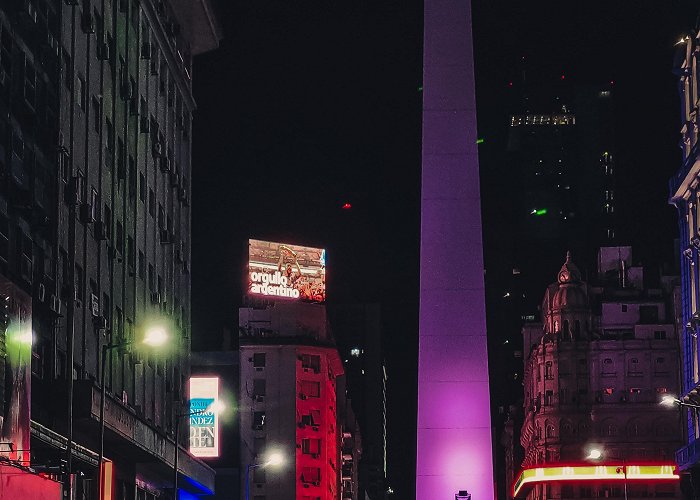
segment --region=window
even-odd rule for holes
[[[99,198],[97,190],[93,187],[91,190],[90,207],[90,214],[92,220],[99,220]]]
[[[654,331],[654,339],[657,340],[662,340],[666,339],[666,332],[664,331]]]
[[[638,358],[631,358],[629,361],[629,374],[632,376],[641,376],[641,370],[639,366],[639,363]]]
[[[621,311],[623,312],[627,312],[628,308],[629,307],[625,304],[622,304],[621,307]]]
[[[552,380],[553,378],[553,372],[552,367],[553,369],[552,362],[548,360],[545,364],[545,379],[548,380]]]
[[[301,385],[300,396],[301,399],[312,398],[316,398],[320,397],[320,383],[312,381],[301,381]]]
[[[606,387],[608,388],[603,388],[602,391],[601,391],[604,396],[612,396],[614,392],[614,388],[612,387]]]
[[[319,455],[321,447],[320,445],[321,441],[320,439],[306,438],[302,440],[302,453],[310,455]]]
[[[548,389],[545,393],[545,397],[544,404],[547,405],[552,405],[553,403],[553,391],[549,390]]]
[[[640,322],[644,324],[653,324],[658,323],[659,319],[658,308],[656,305],[644,305],[639,307],[640,318]]]
[[[266,365],[266,354],[264,353],[254,353],[253,356],[253,366],[256,368],[264,368]]]
[[[300,424],[303,426],[319,426],[321,423],[321,415],[320,410],[311,410],[310,412],[301,416]]]
[[[657,357],[655,361],[655,374],[663,374],[667,373],[668,369],[665,362],[665,358],[663,357]]]
[[[111,119],[106,118],[105,123],[106,138],[105,136],[106,144],[106,149],[108,153],[113,153],[114,149],[114,128]],[[108,164],[107,166],[112,166]]]
[[[302,354],[301,359],[302,363],[302,367],[306,370],[313,370],[314,373],[320,373],[320,356],[318,355]]]
[[[253,382],[253,396],[256,397],[261,396],[265,396],[266,394],[266,380],[264,379],[254,379]]]
[[[129,155],[129,177],[128,181],[129,191],[129,198],[135,198],[137,189],[137,182],[136,165],[134,157],[131,155]]]
[[[302,470],[301,479],[303,483],[307,483],[318,484],[320,483],[320,468],[314,467],[303,467]]]
[[[254,411],[253,414],[253,419],[252,426],[254,430],[262,430],[264,429],[265,421],[265,412],[263,411]]]
[[[610,358],[605,358],[603,361],[603,367],[602,371],[604,375],[607,374],[615,374],[615,368],[613,360]]]

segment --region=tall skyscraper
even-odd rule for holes
[[[175,437],[176,419],[184,410],[189,369],[190,317],[189,239],[190,235],[191,123],[195,105],[192,96],[192,57],[216,47],[220,36],[209,0],[65,0],[60,2],[13,0],[0,3],[0,272],[12,314],[31,311],[31,333],[24,341],[31,346],[31,429],[32,465],[54,471],[59,466],[73,474],[74,498],[93,498],[97,490],[97,470],[100,442],[101,350],[107,346],[104,455],[115,465],[106,470],[105,480],[113,482],[115,494],[147,498],[172,493],[174,456],[180,450],[180,475],[194,479],[180,482],[181,488],[201,494],[214,484],[211,470],[185,452],[187,423]],[[28,417],[21,397],[8,398],[22,386],[11,382],[2,393],[0,406]],[[169,346],[147,351],[141,343],[148,329],[156,326],[169,337]],[[2,351],[11,347],[2,334]]]
[[[470,0],[429,0],[425,2],[424,21],[423,140],[421,214],[417,460],[416,499],[454,499],[458,493],[467,491],[476,499],[494,498],[489,384],[485,316],[484,276],[478,166]]]

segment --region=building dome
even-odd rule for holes
[[[588,308],[588,297],[586,292],[585,285],[581,280],[581,274],[579,268],[571,261],[571,253],[567,252],[566,260],[558,274],[558,288],[552,297],[551,310],[574,309],[572,310]]]

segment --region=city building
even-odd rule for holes
[[[467,498],[468,492],[476,499],[494,499],[489,376],[488,367],[480,190],[477,142],[471,3],[460,0],[427,0],[424,7],[423,102],[419,321],[416,499]]]
[[[698,70],[698,48],[700,44],[697,31],[679,42],[673,71],[678,75],[681,101],[681,117],[680,144],[683,156],[682,164],[670,181],[670,203],[676,206],[678,213],[680,241],[681,297],[681,328],[679,333],[681,350],[681,381],[679,398],[696,405],[700,403],[700,371],[698,339],[700,328],[700,312],[698,308],[700,284],[698,274],[700,267],[700,226],[698,207],[700,200],[700,157],[698,153],[698,85],[700,81]],[[687,444],[678,450],[676,458],[680,469],[692,475],[691,484],[698,485],[700,480],[700,417],[696,409],[684,410],[687,421]]]
[[[678,344],[675,302],[677,277],[656,277],[633,263],[631,247],[604,247],[599,250],[597,277],[593,286],[583,282],[580,271],[568,254],[555,282],[546,289],[542,304],[542,323],[526,325],[522,331],[526,353],[524,376],[524,400],[520,441],[524,451],[521,468],[512,479],[514,496],[532,499],[559,498],[592,498],[622,496],[624,488],[629,498],[654,496],[681,498],[680,485],[675,469],[674,454],[683,436],[679,413],[659,404],[663,396],[673,393],[678,383]],[[506,456],[517,456],[512,449]],[[537,476],[535,470],[546,471]]]
[[[107,345],[104,457],[109,461],[102,471],[103,484],[111,483],[116,497],[152,498],[173,493],[174,456],[178,452],[182,490],[202,495],[214,488],[213,470],[186,453],[187,424],[180,425],[181,434],[174,436],[178,416],[186,407],[189,372],[190,314],[189,242],[190,234],[191,125],[195,104],[192,97],[192,57],[217,47],[220,35],[209,0],[184,1],[176,0],[11,0],[0,3],[0,280],[6,299],[5,334],[29,323],[31,332],[18,338],[30,346],[31,385],[4,355],[0,372],[14,375],[4,378],[0,401],[6,426],[18,415],[26,424],[12,435],[19,461],[27,460],[31,426],[31,466],[62,475],[69,498],[96,498],[100,451],[101,351]],[[146,330],[156,325],[169,338],[169,346],[148,351],[142,343]],[[1,352],[12,351],[12,338],[1,335]]]
[[[364,500],[365,493],[373,500],[384,500],[388,486],[386,482],[386,387],[387,378],[382,348],[382,336],[381,313],[379,304],[333,304],[327,306],[330,323],[344,366],[347,391],[362,434],[362,452],[359,464],[359,496]]]
[[[344,375],[343,364],[330,333],[325,306],[320,304],[278,301],[240,309],[239,315],[240,393],[239,411],[241,484],[244,498],[248,489],[250,498],[257,500],[316,500],[355,499],[358,483],[350,484],[358,476],[355,468],[360,448],[354,441],[360,437],[352,420],[347,421],[349,402],[340,402],[345,398],[344,381],[338,390],[338,380]],[[272,456],[282,456],[280,464],[268,466]]]
[[[346,375],[337,378],[338,408],[338,419],[341,438],[340,452],[341,456],[341,486],[340,496],[341,500],[365,500],[367,497],[360,487],[360,467],[363,450],[362,439],[359,425],[354,413],[351,400],[344,396],[346,392]]]

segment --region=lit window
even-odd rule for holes
[[[361,352],[359,348],[355,347],[350,350],[350,355],[354,357],[359,357]]]

